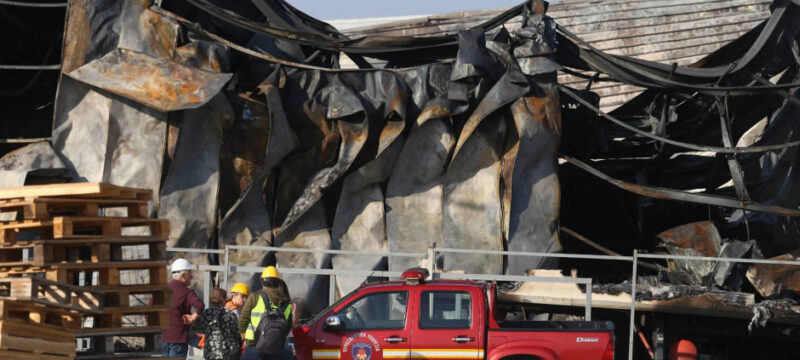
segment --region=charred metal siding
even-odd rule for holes
[[[706,1],[684,0],[567,0],[549,5],[548,13],[557,23],[599,49],[609,53],[636,57],[640,59],[684,66],[694,63],[753,28],[769,16],[770,0],[714,0]],[[349,28],[341,32],[352,37],[364,35],[408,36],[430,36],[451,34],[491,18],[505,9],[496,10],[465,11],[390,22],[383,24]],[[601,96],[601,109],[608,112],[640,93],[641,88],[614,82],[594,83],[591,88]],[[557,82],[573,87],[584,88],[588,81],[561,72]],[[517,17],[505,25],[510,30],[519,28],[521,18]],[[333,25],[344,24],[352,27],[352,21],[331,21]]]

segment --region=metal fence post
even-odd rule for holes
[[[431,242],[433,243],[429,243],[428,247],[427,256],[427,265],[428,269],[431,279],[435,278],[434,277],[436,253],[436,242]]]
[[[586,293],[585,314],[585,321],[591,321],[592,317],[591,301],[592,295],[592,283],[591,278],[586,285]]]
[[[211,276],[211,272],[207,270],[206,270],[202,273],[204,273],[204,287],[203,285],[204,293],[203,298],[204,304],[205,304],[207,308],[210,304],[210,294]]]
[[[230,270],[229,263],[229,245],[225,245],[224,261],[223,282],[225,290],[230,289],[228,282],[229,280],[229,268]]]
[[[633,360],[633,345],[634,341],[635,315],[636,289],[637,276],[637,272],[638,250],[634,249],[633,252],[633,258],[631,288],[631,301],[629,331],[628,360]]]
[[[335,301],[336,285],[336,275],[331,274],[329,277],[329,305],[334,303]]]

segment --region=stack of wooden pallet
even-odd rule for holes
[[[84,314],[76,329],[78,340],[78,358],[98,358],[119,357],[119,352],[160,353],[160,334],[168,324],[169,295],[166,284],[168,280],[166,250],[169,227],[167,220],[148,218],[147,202],[152,196],[151,191],[121,187],[100,183],[76,183],[72,184],[40,185],[0,189],[0,214],[13,220],[0,222],[0,278],[27,277],[40,277],[61,284],[91,288],[102,293],[100,307]]]
[[[55,360],[73,359],[76,355],[75,333],[79,329],[82,315],[101,314],[103,293],[88,288],[64,284],[40,278],[22,277],[20,278],[0,278],[0,358],[26,360],[34,359]]]

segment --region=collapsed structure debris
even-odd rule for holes
[[[774,298],[775,296],[783,294],[800,293],[800,275],[792,265],[779,265],[755,264],[748,269],[746,274],[747,278],[755,288],[760,295],[765,298]],[[798,250],[794,252],[774,257],[770,260],[790,260],[797,261],[799,255]]]
[[[449,248],[543,252],[596,252],[598,247],[622,255],[638,249],[711,257],[777,257],[795,260],[799,246],[800,191],[796,190],[800,71],[800,1],[759,2],[769,16],[743,35],[691,65],[666,64],[604,52],[547,16],[548,3],[534,0],[497,13],[473,26],[430,36],[349,36],[280,0],[224,1],[72,0],[67,8],[60,80],[55,102],[52,140],[11,151],[2,160],[0,186],[19,186],[36,182],[37,173],[59,181],[89,181],[152,189],[151,215],[171,219],[170,247],[215,248],[233,245],[404,252],[423,252],[431,242]],[[646,267],[676,297],[714,290],[759,292],[754,302],[797,289],[797,268],[677,260]],[[448,252],[437,260],[441,270],[488,274],[523,274],[530,269],[571,269],[606,283],[618,283],[630,275],[629,269],[597,262]],[[230,260],[242,265],[378,270],[401,270],[418,264],[413,259],[291,253],[267,254],[237,250]],[[289,273],[286,280],[305,316],[325,307],[327,278]],[[609,113],[590,84],[613,81],[645,90]],[[584,90],[558,83],[558,72],[590,81]],[[364,280],[356,277],[336,281],[340,295],[349,292]],[[345,55],[359,68],[341,69]],[[503,26],[513,20],[521,25],[516,30]],[[561,237],[560,226],[572,229]],[[194,260],[216,262],[214,257]]]

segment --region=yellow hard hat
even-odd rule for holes
[[[250,291],[248,286],[246,284],[242,283],[235,283],[230,290],[231,293],[238,293],[242,294],[246,296],[249,296]]]
[[[276,278],[280,279],[280,275],[276,267],[272,266],[267,266],[263,271],[261,275],[261,279],[272,278]]]

